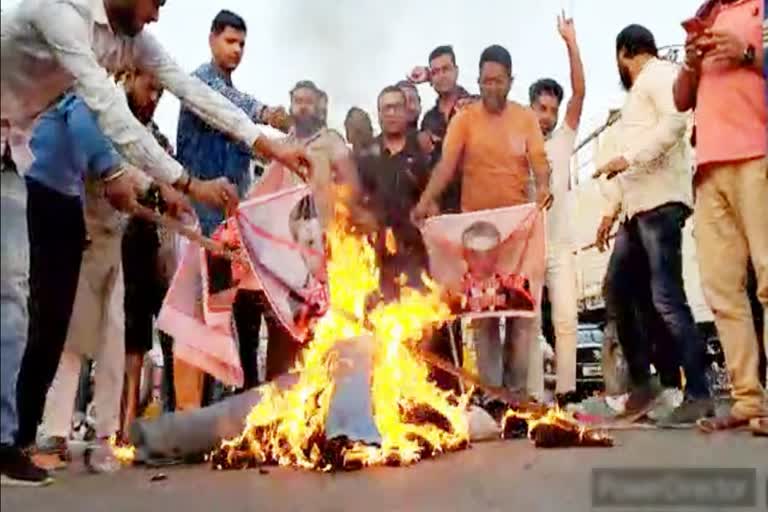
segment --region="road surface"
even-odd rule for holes
[[[758,474],[757,501],[765,506],[768,478],[768,440],[753,437],[746,432],[707,436],[687,431],[616,432],[617,446],[612,448],[541,450],[524,440],[478,444],[465,451],[447,455],[406,468],[373,468],[351,473],[321,474],[282,468],[269,468],[265,475],[257,471],[216,472],[203,465],[158,469],[137,468],[124,470],[116,475],[86,475],[78,463],[57,477],[56,485],[43,489],[2,489],[2,512],[92,512],[175,511],[192,512],[301,511],[324,512],[357,511],[415,512],[492,511],[516,512],[551,511],[574,512],[591,510],[591,467],[756,467]],[[154,483],[150,479],[163,472],[168,478]]]

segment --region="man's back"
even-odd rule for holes
[[[459,145],[463,147],[461,166],[463,172],[462,211],[471,211],[504,207],[529,202],[527,186],[531,164],[543,167],[547,166],[543,137],[534,114],[531,110],[515,102],[509,102],[503,112],[497,115],[489,113],[480,101],[466,106],[450,123],[446,137],[445,146]]]
[[[30,141],[30,150],[36,158],[25,175],[62,194],[73,197],[83,197],[84,190],[83,185],[86,174],[97,178],[103,173],[115,167],[120,161],[110,142],[100,131],[94,115],[78,96],[68,95],[44,114],[36,126]]]

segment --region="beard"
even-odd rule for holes
[[[118,4],[109,11],[109,21],[118,33],[132,37],[136,36],[144,28],[136,25],[134,17],[134,8],[132,3],[129,3],[125,5]]]
[[[620,65],[619,70],[620,80],[625,91],[629,91],[633,84],[632,78],[627,67],[621,66]]]
[[[303,115],[299,116],[294,116],[294,126],[296,135],[301,138],[305,138],[314,134],[322,128],[323,124],[322,120],[318,117],[313,115]]]
[[[153,118],[156,107],[156,105],[144,106],[137,104],[137,103],[130,94],[127,94],[127,100],[129,108],[134,115],[141,123],[145,125],[149,123]]]

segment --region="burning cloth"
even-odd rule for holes
[[[324,235],[315,203],[308,187],[301,186],[246,201],[241,205],[236,219],[243,251],[263,288],[275,315],[296,340],[303,342],[309,339],[315,321],[327,312],[328,306],[328,291]]]
[[[426,222],[423,232],[429,256],[430,271],[433,278],[449,292],[454,313],[471,318],[498,316],[515,316],[532,317],[539,308],[545,270],[545,232],[543,216],[535,203],[505,208],[434,217]]]
[[[202,301],[204,285],[201,269],[201,249],[194,244],[181,242],[180,247],[181,260],[157,319],[157,327],[174,338],[174,355],[179,358],[213,376],[227,385],[242,386],[244,377],[238,351],[232,333],[231,324],[218,318],[212,319],[206,312]]]

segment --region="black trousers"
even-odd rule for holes
[[[158,262],[160,243],[156,225],[143,219],[133,217],[126,228],[121,245],[125,295],[124,300],[125,324],[125,342],[126,354],[143,356],[153,348],[154,319],[158,315],[169,284],[165,276],[160,275]],[[167,412],[175,410],[175,391],[173,383],[173,338],[160,330],[159,337],[163,358],[163,375],[162,388],[164,408]]]
[[[30,284],[28,341],[21,365],[17,386],[17,403],[19,418],[19,428],[16,438],[17,445],[24,448],[35,443],[38,426],[41,420],[48,391],[57,370],[65,342],[75,299],[86,236],[81,198],[63,195],[31,179],[27,179],[28,202],[27,215],[30,250]]]
[[[650,365],[653,360],[665,362],[660,369],[672,380],[676,376],[672,366],[677,358],[686,372],[686,395],[693,398],[710,397],[704,341],[697,329],[686,297],[682,280],[681,229],[690,211],[682,205],[668,204],[637,215],[619,228],[614,248],[606,275],[607,306],[613,309],[612,315],[616,320],[619,339],[625,354],[633,384],[642,385],[650,378]],[[634,324],[638,304],[642,306],[653,305],[646,310],[654,313],[645,324],[651,327],[649,334],[657,334],[655,346],[651,339],[636,337],[638,330]],[[665,346],[657,341],[666,339],[672,342]],[[654,358],[654,350],[660,351]]]

